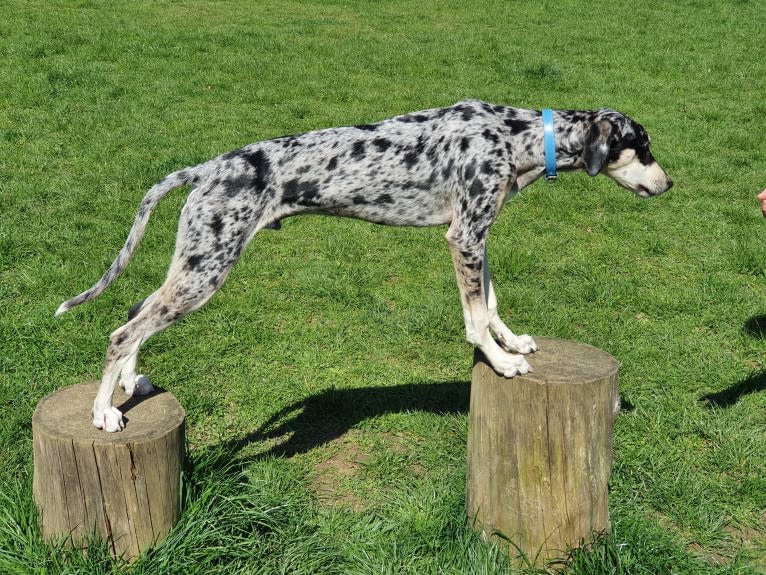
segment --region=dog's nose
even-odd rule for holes
[[[666,191],[670,189],[673,185],[673,183],[672,179],[668,177],[666,181]]]

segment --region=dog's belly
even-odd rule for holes
[[[297,187],[294,194],[289,183],[285,187],[286,191],[282,197],[283,206],[288,208],[290,215],[304,213],[314,213],[355,218],[379,224],[395,226],[431,226],[447,224],[451,221],[453,214],[452,196],[444,187],[431,185],[426,182],[414,183],[410,181],[398,182],[384,180],[372,180],[364,187],[352,178],[334,178],[328,181],[311,186]]]

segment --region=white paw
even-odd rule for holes
[[[526,360],[523,355],[506,353],[498,347],[488,354],[485,350],[485,356],[492,367],[496,372],[508,378],[529,373],[532,369]]]
[[[507,351],[513,353],[528,354],[538,350],[538,346],[531,336],[525,334],[521,335],[516,335],[506,328],[505,330],[499,329],[495,334],[499,344]]]
[[[526,334],[515,336],[516,339],[514,347],[516,352],[524,354],[532,353],[538,350],[538,346],[532,337]]]
[[[101,414],[101,415],[94,413],[93,421],[93,425],[98,428],[108,432],[116,432],[124,429],[124,423],[122,413],[116,407],[111,407]]]
[[[519,375],[523,375],[532,371],[532,369],[524,357],[520,355],[509,355],[509,361],[502,361],[495,369],[505,377],[510,378]]]
[[[140,396],[147,395],[155,391],[149,379],[146,375],[140,375],[121,377],[120,382],[120,387],[122,387],[126,395],[131,396]]]

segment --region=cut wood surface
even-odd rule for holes
[[[124,413],[128,425],[122,432],[109,433],[96,429],[91,423],[91,410],[99,382],[91,382],[60,389],[39,402],[33,417],[34,469],[34,496],[39,510],[43,535],[50,540],[69,539],[70,545],[85,546],[87,538],[94,534],[107,541],[113,553],[129,560],[135,558],[146,548],[163,539],[179,518],[179,486],[184,454],[184,411],[172,394],[158,389],[149,396],[129,398],[119,388],[114,395],[115,406]]]
[[[540,350],[526,357],[535,372],[509,379],[498,375],[477,350],[472,377],[469,424],[466,505],[469,520],[474,527],[503,544],[512,555],[525,557],[539,566],[562,559],[569,549],[591,541],[593,535],[610,529],[607,491],[612,462],[613,429],[619,408],[617,383],[619,364],[611,355],[595,347],[567,340],[536,337]]]

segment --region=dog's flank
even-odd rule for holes
[[[118,379],[128,394],[136,392],[136,363],[139,347],[145,340],[205,303],[218,289],[252,237],[264,227],[278,227],[282,218],[307,213],[338,215],[393,226],[450,225],[446,235],[451,251],[461,298],[468,341],[479,347],[497,371],[508,377],[530,371],[523,355],[537,349],[531,337],[515,335],[500,319],[486,259],[487,232],[507,198],[543,175],[543,130],[539,111],[491,105],[480,101],[464,101],[450,107],[417,112],[371,124],[322,130],[259,142],[167,176],[146,194],[124,246],[110,268],[92,288],[60,305],[58,315],[101,294],[127,266],[143,236],[149,216],[163,196],[179,186],[193,184],[180,218],[175,251],[164,285],[129,312],[129,321],[111,335],[104,372],[93,412],[94,424],[113,432],[123,426],[121,414],[111,405],[111,396]],[[591,176],[604,172],[622,186],[642,196],[659,195],[673,185],[650,154],[648,136],[639,124],[613,110],[555,112],[556,165],[559,170],[585,169]]]

